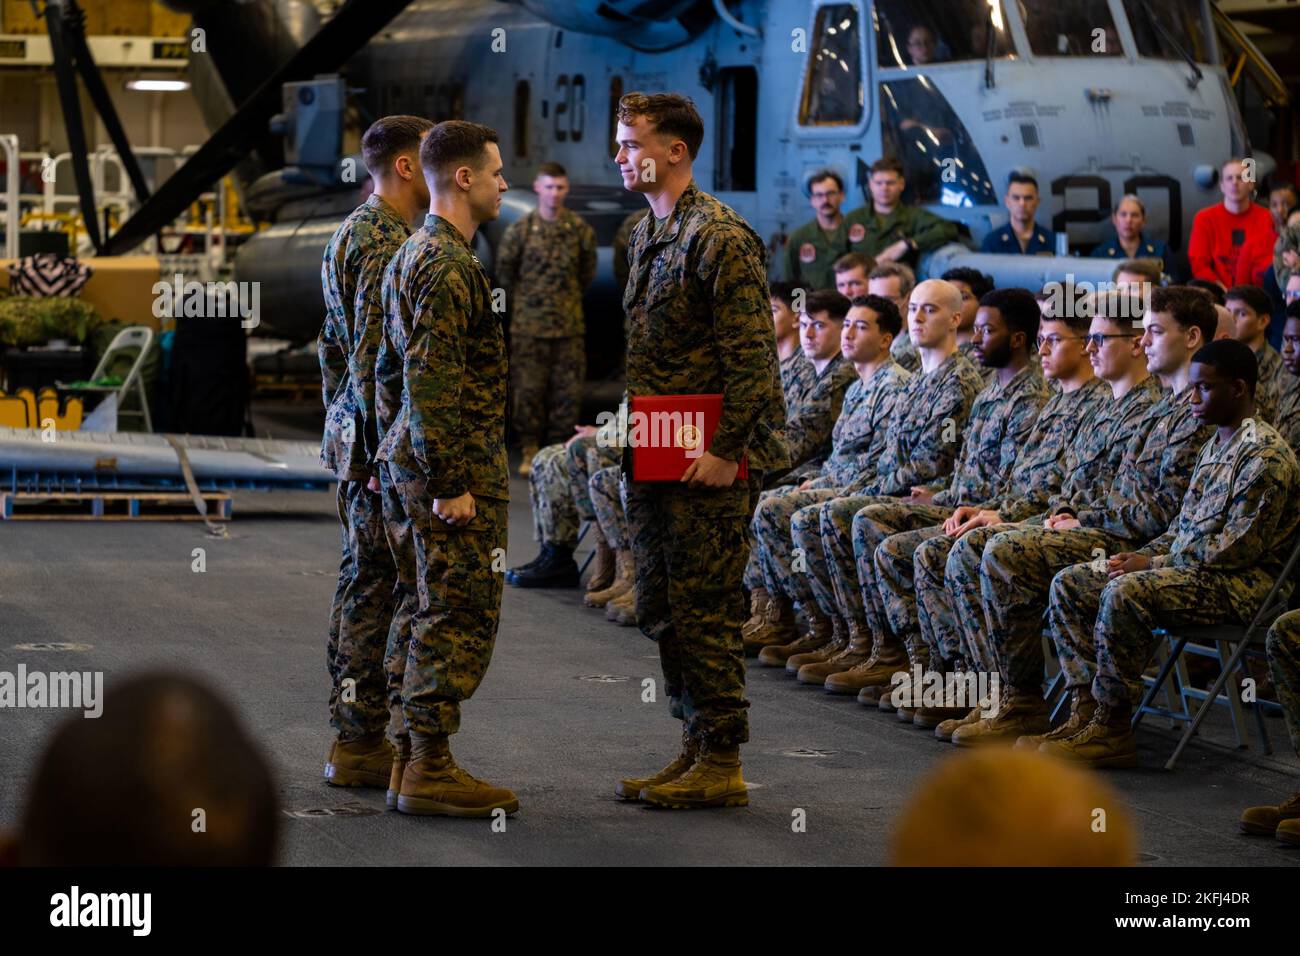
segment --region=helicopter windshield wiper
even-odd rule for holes
[[[1192,71],[1193,76],[1189,80],[1189,87],[1194,91],[1203,77],[1203,73],[1191,55],[1178,40],[1174,34],[1154,17],[1149,7],[1145,4],[1139,4],[1149,24],[1181,55]]]

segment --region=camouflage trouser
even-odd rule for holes
[[[917,545],[942,530],[936,526],[950,516],[953,509],[941,506],[917,504],[882,503],[865,506],[854,515],[851,526],[852,543],[858,578],[861,585],[865,615],[873,640],[878,640],[891,631],[905,643],[911,660],[918,663],[938,662],[938,655],[931,653],[921,641],[915,600],[912,594],[912,557]],[[890,549],[884,555],[879,552],[888,542]]]
[[[610,465],[593,473],[589,481],[590,498],[596,518],[603,536],[610,547],[619,550],[630,548],[625,509],[621,486],[622,470],[620,465]]]
[[[330,701],[331,723],[342,739],[351,739],[382,731],[389,719],[383,667],[383,656],[392,616],[396,574],[385,532],[379,496],[369,491],[364,481],[339,480],[337,508],[342,528],[343,558],[335,597],[332,603],[330,641],[327,647],[327,662],[332,682]]]
[[[1266,642],[1266,652],[1278,699],[1283,709],[1293,748],[1300,756],[1300,609],[1283,614],[1269,630]]]
[[[1099,529],[1050,530],[1025,524],[990,536],[979,559],[979,574],[985,629],[982,636],[968,631],[967,638],[976,648],[977,659],[995,661],[1004,687],[1012,692],[1039,693],[1046,673],[1042,647],[1043,621],[1053,577],[1057,572],[1076,563],[1100,559],[1103,567],[1107,555],[1133,549],[1135,545]],[[962,561],[958,550],[954,549],[954,558]],[[974,623],[962,617],[963,626]],[[963,560],[963,574],[970,570]],[[1079,677],[1085,685],[1092,678]]]
[[[757,584],[762,585],[771,595],[784,595],[800,607],[808,607],[816,602],[811,576],[818,574],[824,579],[829,578],[824,550],[818,538],[814,547],[797,551],[792,532],[793,518],[798,511],[835,498],[835,489],[819,489],[799,491],[790,485],[763,493],[751,523],[754,545],[750,560],[758,575]]]
[[[1105,562],[1093,562],[1066,567],[1052,579],[1049,612],[1052,635],[1071,687],[1084,686],[1090,666],[1096,669],[1090,686],[1095,701],[1117,707],[1136,705],[1144,691],[1142,674],[1160,638],[1152,633],[1155,628],[1220,623],[1240,623],[1230,596],[1233,575],[1181,567],[1132,572],[1109,580]]]
[[[473,695],[489,666],[499,622],[507,532],[508,501],[476,497],[476,516],[467,527],[450,527],[434,516],[424,477],[389,465],[404,508],[413,526],[417,577],[418,608],[410,620],[411,633],[402,689],[404,717],[411,732],[454,734],[460,726],[460,703]]]
[[[402,688],[411,635],[411,619],[418,607],[418,578],[413,524],[404,507],[396,484],[406,472],[384,461],[380,469],[381,499],[385,532],[396,570],[397,585],[393,597],[393,610],[384,657],[384,666],[387,682],[390,717],[390,737],[404,736],[408,733],[402,707]]]
[[[895,498],[871,496],[851,496],[834,498],[797,510],[791,521],[791,533],[794,546],[800,548],[808,561],[808,584],[818,605],[828,617],[838,616],[859,628],[864,635],[869,632],[852,546],[852,517],[861,509],[872,504],[897,502]],[[811,558],[820,549],[823,560],[815,562]]]
[[[619,449],[602,447],[594,437],[581,437],[573,440],[567,447],[561,442],[541,448],[534,457],[529,481],[535,540],[570,548],[576,547],[580,520],[595,520],[596,516],[589,489],[589,476],[602,468],[618,463],[622,454]]]
[[[626,513],[635,564],[636,615],[642,633],[657,641],[671,714],[684,721],[687,734],[727,748],[748,741],[747,701],[744,696],[745,664],[741,629],[746,616],[741,582],[748,553],[746,526],[761,486],[761,476],[752,471],[750,480],[724,490],[692,489],[673,482],[626,482]]]
[[[938,648],[945,659],[964,661],[969,669],[992,673],[998,669],[998,663],[987,649],[985,615],[979,580],[979,566],[985,544],[995,533],[1016,528],[1011,523],[972,529],[956,540],[942,534],[921,543],[913,555],[913,578],[920,630],[927,647]]]
[[[553,338],[513,335],[511,340],[509,366],[513,394],[512,419],[516,436],[522,445],[542,445],[567,440],[580,419],[582,391],[585,382],[586,360],[584,336],[570,336]]]

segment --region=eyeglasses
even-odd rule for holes
[[[1044,344],[1048,344],[1053,350],[1064,341],[1073,340],[1080,340],[1085,337],[1079,336],[1064,336],[1054,333],[1046,336],[1039,335],[1036,340],[1037,346],[1040,350]]]
[[[1082,337],[1086,345],[1091,345],[1099,349],[1104,345],[1107,340],[1140,337],[1140,333],[1091,333]]]

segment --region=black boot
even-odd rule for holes
[[[579,583],[579,570],[571,548],[545,543],[543,547],[543,551],[535,561],[507,572],[506,582],[512,586],[523,588],[549,588],[576,587]]]

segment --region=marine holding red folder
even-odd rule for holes
[[[637,624],[645,635],[657,641],[671,714],[682,722],[682,744],[678,757],[657,774],[620,780],[615,791],[625,799],[678,808],[747,804],[738,747],[749,739],[741,627],[746,616],[741,577],[748,557],[747,529],[765,473],[790,467],[780,435],[785,416],[766,280],[764,243],[737,213],[694,185],[691,168],[705,131],[692,101],[676,94],[631,94],[620,100],[616,160],[626,189],[646,194],[652,213],[635,226],[628,246],[629,278],[623,304],[630,323],[626,381],[634,412],[660,412],[654,443],[626,451],[627,515],[635,563]]]

